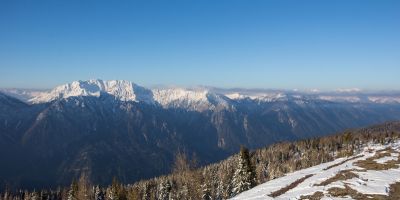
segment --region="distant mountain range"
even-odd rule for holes
[[[292,140],[329,134],[351,127],[359,127],[391,120],[400,120],[400,94],[388,92],[384,93],[365,93],[358,91],[339,91],[330,93],[265,90],[256,90],[204,88],[188,89],[181,88],[149,89],[127,81],[112,81],[90,80],[77,81],[56,87],[52,90],[36,90],[2,89],[0,95],[0,157],[3,161],[0,167],[0,184],[27,188],[42,187],[50,187],[57,184],[65,185],[84,172],[96,183],[108,184],[114,176],[126,183],[170,172],[175,152],[184,151],[189,155],[195,154],[201,165],[220,160],[238,151],[240,145],[256,148],[284,140]]]
[[[382,103],[391,104],[400,103],[400,91],[386,91],[376,92],[368,91],[364,92],[358,88],[342,89],[337,89],[331,92],[322,92],[318,90],[307,90],[305,91],[291,90],[253,89],[243,89],[239,88],[229,89],[225,89],[210,87],[186,88],[174,88],[168,87],[153,89],[149,89],[128,81],[118,80],[105,81],[97,79],[98,80],[77,81],[59,86],[51,90],[21,89],[10,89],[0,88],[0,92],[16,98],[28,103],[41,103],[50,102],[54,100],[76,96],[93,96],[98,97],[103,93],[109,94],[122,101],[128,101],[143,102],[151,104],[158,104],[168,108],[173,107],[180,107],[197,110],[195,104],[204,104],[203,106],[213,107],[211,105],[222,104],[229,106],[229,100],[251,100],[261,102],[284,101],[289,99],[304,100],[325,100],[335,102],[364,103]],[[206,109],[207,107],[202,107],[198,109]]]

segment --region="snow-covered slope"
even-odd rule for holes
[[[367,199],[371,197],[386,199],[391,191],[391,184],[400,183],[400,142],[399,141],[386,145],[377,145],[369,144],[360,154],[346,158],[340,158],[336,160],[309,168],[290,173],[285,176],[267,182],[242,193],[233,198],[231,198],[236,200],[243,199],[249,200],[264,199],[313,199],[344,199],[352,199],[356,196]]]

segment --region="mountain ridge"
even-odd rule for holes
[[[151,89],[143,87],[132,82],[123,80],[116,80],[104,81],[100,79],[91,79],[84,81],[76,81],[58,86],[51,90],[47,91],[36,91],[8,89],[0,90],[25,102],[36,104],[50,102],[62,98],[66,98],[74,96],[93,96],[98,97],[103,93],[109,94],[122,101],[127,101],[144,102],[151,105],[158,105],[165,108],[181,108],[198,111],[203,111],[215,109],[234,109],[234,102],[241,101],[251,101],[259,103],[282,101],[294,101],[300,104],[307,103],[308,100],[315,100],[348,103],[364,103],[387,104],[400,104],[400,93],[393,92],[391,93],[363,93],[358,89],[341,89],[334,92],[304,92],[288,91],[272,90],[248,92],[248,91],[239,89],[233,90],[228,90],[204,87],[200,88],[184,88],[180,87]]]
[[[352,127],[359,127],[391,120],[400,120],[400,104],[360,103],[337,102],[305,97],[297,97],[290,94],[275,101],[261,101],[248,98],[233,99],[221,94],[203,90],[191,91],[175,89],[158,94],[163,101],[159,100],[154,102],[128,100],[115,96],[125,94],[135,99],[137,94],[123,92],[117,89],[106,90],[116,93],[98,92],[103,86],[94,82],[95,88],[84,92],[77,86],[76,96],[61,97],[44,103],[27,103],[5,94],[0,95],[0,157],[9,161],[0,167],[0,178],[11,185],[23,185],[28,187],[70,184],[71,178],[76,178],[83,172],[89,174],[92,181],[107,185],[114,175],[124,182],[130,182],[163,174],[170,173],[175,153],[183,150],[189,155],[196,155],[200,165],[218,161],[236,152],[242,144],[252,149],[286,140],[294,140],[331,134]],[[129,81],[121,84],[130,90],[134,89]],[[32,165],[29,173],[23,166]]]
[[[325,91],[311,91],[285,90],[251,89],[243,89],[239,88],[235,89],[224,89],[212,87],[197,87],[193,88],[177,87],[167,87],[147,88],[126,80],[111,80],[107,81],[99,79],[90,79],[82,81],[84,80],[75,81],[57,86],[53,89],[47,90],[42,89],[38,90],[32,89],[18,89],[14,88],[8,89],[6,88],[0,89],[2,92],[28,102],[35,103],[40,103],[54,100],[62,96],[66,98],[70,96],[99,96],[99,92],[105,92],[115,96],[123,100],[142,101],[140,100],[136,100],[134,94],[136,89],[139,91],[158,93],[162,92],[164,95],[169,92],[177,94],[182,93],[192,94],[194,98],[202,96],[202,94],[207,93],[222,95],[232,100],[239,99],[256,99],[268,101],[275,99],[285,98],[289,96],[297,98],[304,97],[313,98],[311,97],[322,99],[322,100],[345,101],[347,96],[349,102],[350,101],[356,102],[355,99],[360,100],[358,94],[369,95],[370,102],[377,102],[374,97],[382,97],[391,98],[392,102],[398,102],[397,98],[400,94],[398,91],[387,91],[377,92],[369,91],[363,92],[363,90],[357,89],[338,89],[331,92]],[[34,98],[38,96],[43,98],[41,100]],[[176,99],[179,96],[171,97]],[[49,96],[48,99],[43,97]],[[67,91],[72,88],[73,90]]]

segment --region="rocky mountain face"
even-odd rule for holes
[[[241,144],[254,149],[279,141],[318,136],[335,132],[352,127],[358,127],[381,122],[400,119],[400,104],[395,102],[397,97],[389,97],[394,101],[386,102],[360,101],[353,102],[322,99],[318,96],[305,95],[301,96],[278,93],[257,96],[243,95],[227,95],[203,89],[194,90],[182,89],[148,89],[126,81],[113,81],[91,80],[75,82],[60,86],[50,91],[38,93],[20,100],[0,92],[0,156],[3,160],[0,169],[1,184],[26,188],[43,187],[68,184],[82,173],[86,173],[94,183],[109,184],[114,176],[124,182],[130,182],[170,172],[175,153],[182,150],[191,157],[195,155],[201,165],[217,161],[237,152]]]

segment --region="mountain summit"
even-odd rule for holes
[[[29,100],[30,102],[34,103],[38,103],[49,102],[61,98],[66,98],[76,96],[92,96],[99,97],[103,93],[107,93],[114,96],[119,99],[123,101],[134,101],[138,102],[141,101],[151,103],[153,103],[152,92],[145,88],[131,82],[122,80],[117,80],[105,81],[97,79],[98,80],[77,81],[59,86],[55,88],[49,92],[45,92],[41,93],[37,96]]]
[[[36,104],[49,102],[60,99],[65,99],[70,97],[85,96],[99,97],[103,94],[114,96],[116,100],[125,101],[141,102],[153,105],[158,105],[167,108],[180,108],[195,111],[201,111],[219,109],[229,109],[234,108],[234,102],[244,101],[256,103],[281,102],[293,101],[299,104],[303,104],[310,100],[317,101],[325,101],[347,103],[363,103],[386,104],[400,104],[400,92],[363,92],[355,89],[343,91],[323,92],[316,92],[280,90],[256,90],[234,89],[206,88],[198,88],[194,89],[188,88],[164,88],[152,89],[146,88],[126,80],[114,80],[106,81],[98,79],[93,79],[84,81],[76,81],[58,86],[50,91],[36,90],[12,89],[0,89],[1,92],[32,104]]]
[[[120,101],[126,101],[141,102],[149,104],[156,104],[166,108],[183,108],[189,110],[203,111],[205,110],[214,109],[218,107],[223,108],[229,108],[229,98],[223,95],[213,93],[206,89],[187,89],[181,88],[159,89],[148,89],[131,82],[123,80],[115,80],[105,81],[97,79],[91,79],[93,80],[81,81],[75,81],[57,87],[47,92],[42,92],[35,95],[27,101],[34,104],[49,102],[59,99],[65,99],[70,97],[87,96],[99,97],[103,94],[108,94],[113,96]]]

